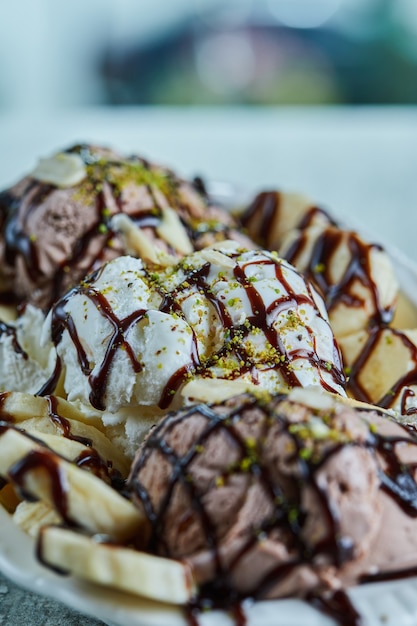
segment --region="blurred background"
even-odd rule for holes
[[[83,105],[229,105],[409,104],[417,102],[417,0],[72,0],[64,3],[53,0],[3,0],[0,4],[0,110],[45,109]]]
[[[38,159],[79,141],[111,146],[123,153],[135,153],[170,166],[184,176],[202,175],[206,180],[231,183],[225,193],[245,196],[259,189],[278,188],[302,192],[370,230],[397,244],[417,261],[415,234],[417,227],[417,94],[417,0],[70,0],[0,0],[0,190],[32,170]]]

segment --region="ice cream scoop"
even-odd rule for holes
[[[271,391],[287,391],[293,387],[315,385],[343,395],[345,381],[338,347],[334,339],[321,298],[314,289],[293,267],[270,252],[242,249],[235,242],[227,241],[187,256],[175,266],[157,268],[132,257],[120,257],[106,264],[55,304],[44,324],[43,339],[54,343],[63,372],[63,380],[68,399],[105,413],[109,419],[113,416],[149,415],[154,419],[164,411],[195,399],[185,396],[190,380],[234,382]],[[43,388],[43,393],[51,393],[55,380]]]
[[[347,402],[322,392],[297,388],[288,397],[246,394],[215,405],[196,405],[168,415],[150,433],[136,455],[128,482],[130,494],[141,510],[145,510],[153,526],[149,550],[191,564],[203,597],[226,604],[248,596],[256,599],[295,596],[306,598],[341,614],[348,609],[343,589],[355,583],[417,573],[417,486],[416,482],[417,440],[415,433],[369,406],[354,409]],[[343,623],[360,623],[352,619],[348,621],[345,613]]]
[[[127,253],[158,263],[173,263],[186,254],[218,240],[235,237],[250,246],[250,241],[237,231],[235,221],[227,211],[211,203],[202,185],[194,185],[178,177],[169,169],[152,164],[136,156],[126,157],[107,149],[85,145],[78,145],[40,161],[34,171],[14,186],[0,193],[0,302],[29,302],[47,310],[57,298],[105,261]]]
[[[56,361],[56,355],[52,343],[46,342],[41,347],[39,341],[39,335],[44,319],[42,311],[28,304],[24,313],[17,320],[7,323],[0,321],[0,391],[25,391],[32,394],[36,393],[53,373]]]

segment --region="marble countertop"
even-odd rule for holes
[[[370,233],[374,241],[388,242],[398,248],[410,259],[417,261],[417,108],[245,109],[151,109],[99,109],[53,112],[22,117],[14,114],[0,114],[0,189],[10,184],[32,169],[38,158],[78,142],[93,142],[108,145],[122,151],[137,153],[170,166],[186,176],[199,174],[210,180],[221,181],[242,192],[278,188],[303,192],[345,219]],[[72,625],[96,626],[102,622],[85,617],[57,602],[23,590],[0,574],[0,624],[11,626],[26,624],[33,626]]]

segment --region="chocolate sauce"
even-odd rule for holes
[[[0,320],[0,336],[8,336],[12,337],[12,345],[13,349],[16,353],[21,355],[23,359],[28,360],[28,355],[25,350],[21,346],[17,336],[17,331],[16,327],[8,324]]]
[[[364,242],[357,233],[336,228],[326,228],[319,233],[313,247],[307,267],[302,272],[316,285],[324,297],[327,310],[330,314],[340,303],[352,308],[360,308],[364,306],[364,302],[361,296],[355,294],[355,284],[360,283],[372,299],[374,314],[369,322],[370,326],[386,324],[392,320],[393,314],[393,306],[382,307],[377,286],[372,278],[371,263],[371,255],[374,250],[382,250],[381,246]],[[341,278],[335,283],[332,274],[333,258],[338,249],[346,243],[350,253],[350,260]],[[301,231],[300,236],[285,253],[285,258],[291,263],[297,267],[299,259],[302,255],[308,243],[308,233]]]
[[[60,429],[62,436],[69,439],[80,443],[86,447],[73,462],[80,467],[87,470],[113,486],[116,490],[121,491],[124,486],[124,481],[119,471],[113,468],[111,461],[102,458],[93,445],[93,440],[87,437],[76,435],[72,432],[70,421],[58,413],[59,402],[59,398],[55,396],[46,396],[48,407],[49,419]]]
[[[333,363],[323,362],[316,354],[316,339],[312,330],[308,328],[312,345],[311,350],[295,348],[287,351],[273,323],[279,311],[295,309],[305,304],[311,304],[315,309],[314,298],[308,286],[306,294],[297,293],[287,278],[281,262],[271,257],[262,257],[240,265],[236,263],[234,270],[234,278],[244,289],[251,306],[252,313],[245,324],[236,327],[223,301],[213,293],[207,280],[212,265],[208,262],[198,269],[184,269],[185,277],[182,283],[170,293],[162,290],[157,283],[150,286],[155,290],[160,290],[161,299],[159,310],[164,313],[173,314],[185,319],[180,303],[182,294],[191,288],[203,295],[213,307],[221,325],[226,331],[223,345],[217,352],[204,360],[200,358],[197,339],[194,334],[190,362],[177,370],[166,383],[161,395],[159,407],[165,410],[171,403],[174,395],[190,374],[210,377],[209,368],[217,364],[221,358],[232,357],[235,366],[228,370],[226,376],[232,380],[246,374],[251,375],[254,384],[258,383],[257,374],[259,357],[253,356],[250,346],[246,346],[245,339],[254,329],[263,331],[268,344],[276,351],[261,363],[263,369],[279,370],[288,387],[300,386],[296,372],[291,366],[293,361],[300,358],[308,361],[317,371],[324,389],[335,392],[338,385],[343,387],[345,383],[338,348],[334,340]],[[147,310],[140,308],[124,318],[118,318],[103,293],[95,290],[92,285],[102,270],[98,270],[94,275],[72,290],[52,307],[51,335],[54,345],[60,344],[63,333],[66,329],[76,350],[81,371],[88,379],[91,391],[89,399],[94,408],[105,410],[105,395],[108,377],[119,349],[123,347],[129,358],[134,372],[139,373],[142,368],[139,358],[135,355],[129,342],[126,338],[131,328],[145,317]],[[79,338],[73,318],[66,310],[67,303],[76,294],[85,296],[112,328],[112,333],[106,349],[106,353],[98,368],[95,363],[94,373],[88,357]],[[245,272],[250,265],[262,265],[272,267],[278,283],[283,285],[287,293],[278,297],[266,308],[255,284]],[[39,396],[50,392],[57,377],[56,370],[51,379],[38,392]],[[332,383],[324,379],[324,371],[331,377]],[[240,256],[237,252],[229,255],[233,258]],[[148,275],[147,282],[153,282]]]
[[[13,483],[19,490],[24,498],[30,501],[34,500],[32,494],[27,492],[25,485],[27,474],[33,471],[42,470],[47,474],[50,487],[50,491],[54,508],[55,508],[66,522],[74,526],[75,522],[68,515],[67,488],[66,480],[62,475],[55,455],[45,447],[32,450],[10,468],[8,472],[10,478]]]
[[[106,390],[106,381],[114,358],[119,348],[123,347],[130,359],[134,372],[141,372],[142,366],[134,354],[131,346],[125,337],[131,327],[140,321],[144,317],[146,310],[140,308],[121,320],[115,314],[104,295],[85,284],[73,289],[65,297],[56,303],[52,309],[51,334],[52,340],[56,345],[60,342],[63,331],[67,330],[76,349],[81,370],[84,375],[88,377],[91,388],[90,399],[91,405],[100,410],[104,410],[105,406],[103,398]],[[87,297],[95,306],[100,313],[110,324],[113,330],[111,338],[108,343],[107,349],[98,373],[92,374],[93,368],[78,336],[77,330],[72,318],[65,310],[65,306],[70,298],[76,294],[81,294]],[[42,396],[46,390],[50,388],[50,380],[37,394]]]
[[[247,229],[251,235],[259,245],[268,249],[278,249],[282,242],[278,238],[276,230],[276,224],[283,220],[281,213],[281,209],[283,202],[283,194],[278,191],[265,191],[258,194],[240,217],[240,221],[243,227]],[[328,213],[320,207],[314,206],[306,207],[304,215],[294,227],[302,230],[315,223],[319,217],[325,218],[328,223],[335,225],[335,223]]]
[[[332,594],[324,595],[309,594],[307,598],[308,602],[317,609],[333,618],[342,626],[361,626],[363,622],[361,617],[353,605],[348,595],[342,590],[335,590]]]
[[[63,436],[74,441],[76,441],[88,447],[92,447],[92,440],[89,438],[78,436],[73,435],[71,431],[71,426],[70,421],[58,413],[59,398],[53,396],[47,396],[46,398],[48,405],[48,411],[50,420],[60,429]]]
[[[153,527],[153,534],[150,549],[165,556],[170,556],[164,536],[165,520],[177,483],[189,494],[192,512],[198,517],[215,570],[211,581],[202,586],[189,608],[190,624],[198,624],[198,611],[209,608],[241,607],[244,597],[233,588],[232,571],[238,571],[242,560],[256,545],[260,534],[266,537],[278,529],[293,557],[271,569],[248,595],[255,600],[264,599],[275,586],[302,566],[316,568],[323,561],[340,568],[353,558],[353,543],[349,536],[342,536],[340,522],[327,492],[322,490],[316,478],[319,470],[346,445],[361,446],[375,456],[381,488],[410,517],[417,518],[417,486],[414,476],[417,463],[403,463],[396,451],[404,444],[415,447],[417,460],[417,436],[412,429],[398,425],[399,433],[395,436],[381,435],[370,427],[368,437],[363,441],[344,442],[329,440],[317,457],[303,458],[301,451],[306,442],[291,426],[287,415],[281,409],[278,396],[264,405],[248,395],[224,404],[221,411],[206,405],[195,406],[168,416],[155,427],[134,463],[128,489],[141,500]],[[210,437],[215,433],[224,432],[225,437],[240,451],[239,459],[249,458],[251,451],[236,426],[249,418],[255,409],[262,426],[257,450],[250,463],[244,465],[238,460],[235,464],[227,466],[221,478],[225,481],[236,473],[245,472],[268,494],[272,502],[276,503],[273,514],[265,517],[255,528],[248,529],[246,539],[237,555],[226,567],[223,563],[215,527],[203,503],[203,496],[193,478],[192,463],[205,448]],[[281,431],[292,439],[295,450],[293,460],[299,470],[294,476],[286,475],[287,484],[293,484],[285,489],[271,476],[269,468],[263,463],[262,442],[266,441],[269,430],[274,424],[280,424]],[[361,626],[361,618],[344,591],[325,590],[309,592],[305,599],[317,608],[333,617],[343,626]],[[312,489],[319,497],[327,531],[326,536],[314,545],[309,545],[303,534],[303,525],[306,519],[301,502],[301,493],[307,488]],[[171,471],[163,498],[158,498],[156,509],[148,489],[152,490],[152,485],[141,482],[141,473],[150,458],[157,451],[171,464]],[[179,457],[169,442],[171,433],[194,414],[204,418],[205,424],[184,456]],[[417,574],[417,567],[382,575],[386,579]],[[367,582],[373,578],[368,576],[359,582]]]
[[[202,234],[211,233],[217,237],[220,232],[224,239],[233,236],[237,223],[224,211],[224,220],[204,215],[201,208],[199,218],[194,215],[195,209],[181,198],[180,189],[185,183],[168,169],[157,167],[138,157],[121,158],[112,153],[100,151],[87,145],[76,145],[66,151],[81,156],[87,168],[87,177],[79,185],[67,190],[67,202],[75,204],[91,216],[90,226],[71,243],[72,248],[68,254],[62,249],[62,261],[56,263],[53,272],[46,275],[39,257],[42,253],[41,244],[34,238],[30,228],[30,220],[45,202],[53,202],[58,187],[28,178],[26,183],[0,194],[0,222],[5,242],[4,261],[12,270],[20,260],[35,290],[45,291],[41,304],[35,298],[36,304],[46,310],[66,291],[96,269],[106,260],[120,255],[124,249],[120,236],[111,226],[111,217],[118,212],[126,212],[131,220],[140,228],[152,231],[151,240],[159,240],[158,229],[163,218],[163,207],[168,205],[176,210],[182,223],[195,247],[202,247],[199,243]],[[153,205],[148,207],[148,201],[124,199],[122,192],[124,187],[129,184],[146,188]],[[0,303],[16,303],[20,298],[8,290],[0,295]],[[201,193],[198,201],[209,210],[209,201],[205,194]],[[179,254],[169,243],[165,242],[166,250],[172,254]]]
[[[272,243],[271,236],[273,230],[272,226],[279,216],[279,209],[281,200],[281,196],[280,192],[267,191],[259,193],[240,218],[242,225],[250,230],[252,222],[259,223],[259,227],[256,233],[256,241],[263,247],[269,248]]]
[[[6,401],[10,394],[10,392],[0,392],[0,421],[4,421],[13,422],[14,418],[10,413],[5,411],[4,404],[5,406]]]

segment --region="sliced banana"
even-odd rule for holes
[[[42,502],[32,502],[22,501],[17,507],[13,515],[13,521],[26,533],[34,538],[38,536],[41,528],[46,525],[57,524],[62,523],[62,518],[48,505]]]
[[[181,391],[181,394],[187,404],[198,402],[221,402],[234,396],[248,392],[254,392],[259,391],[259,387],[248,382],[236,380],[196,378],[185,385]]]
[[[415,414],[417,410],[417,382],[416,378],[417,354],[417,329],[407,330],[398,330],[388,327],[359,332],[343,338],[339,342],[342,352],[344,362],[349,369],[348,391],[353,397],[390,408],[402,414]]]
[[[113,444],[106,433],[102,432],[103,426],[101,420],[87,417],[73,405],[61,398],[53,396],[41,397],[19,392],[8,392],[3,395],[0,415],[26,432],[45,441],[54,450],[69,460],[73,460],[86,448],[93,448],[108,466],[118,471],[124,479],[127,476],[130,468],[130,461],[119,447]],[[57,435],[55,439],[48,439],[48,435]]]
[[[86,415],[79,410],[75,404],[57,396],[37,396],[27,393],[10,391],[1,394],[0,416],[7,421],[8,417],[14,423],[18,423],[24,420],[34,417],[50,417],[56,414],[60,417],[75,420],[90,425],[92,425],[101,430],[104,430],[100,416]]]
[[[53,526],[42,528],[39,538],[38,551],[40,558],[45,564],[85,579],[162,602],[177,604],[184,604],[191,599],[195,591],[195,586],[190,566],[184,563],[151,555],[128,548],[99,542],[94,539],[64,528]]]
[[[12,321],[16,319],[17,312],[16,311],[16,307],[11,305],[0,305],[0,320],[3,321],[7,323]]]
[[[48,504],[60,514],[62,518],[72,524],[76,524],[93,533],[104,533],[116,540],[124,540],[142,536],[146,537],[149,523],[145,516],[131,503],[95,475],[69,462],[35,439],[0,421],[0,475],[10,481],[27,499],[36,498]]]

